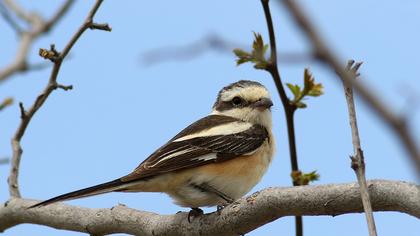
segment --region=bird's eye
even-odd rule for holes
[[[232,99],[232,103],[234,106],[238,106],[242,104],[243,102],[243,100],[239,97],[235,96],[237,97],[235,97]]]

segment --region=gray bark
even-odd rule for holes
[[[190,224],[187,220],[187,212],[170,215],[163,215],[131,209],[123,205],[119,205],[109,209],[93,209],[78,207],[60,203],[33,209],[26,209],[39,201],[25,199],[13,198],[0,207],[0,232],[19,224],[26,223],[38,224],[60,229],[90,233],[96,235],[115,233],[123,233],[139,235],[237,235],[249,232],[261,226],[284,216],[301,215],[311,216],[322,215],[335,215],[364,212],[357,183],[310,186],[268,188],[238,200],[221,211],[220,215],[216,212],[207,214],[193,219]],[[373,211],[395,211],[404,213],[420,218],[420,186],[402,181],[374,180],[367,183],[372,202]]]

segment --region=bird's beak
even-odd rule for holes
[[[272,105],[273,107],[273,101],[272,103],[271,99],[267,98],[262,98],[251,105],[254,106],[252,107],[259,109],[259,110],[263,110],[271,108]]]

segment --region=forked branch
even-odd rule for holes
[[[49,20],[45,20],[35,12],[28,12],[15,1],[9,0],[4,0],[0,5],[1,6],[0,11],[2,16],[17,33],[19,38],[18,48],[14,60],[4,67],[0,69],[0,83],[9,78],[16,73],[31,70],[37,70],[45,68],[45,64],[39,64],[29,65],[27,58],[31,48],[36,39],[42,35],[49,32],[69,10],[74,1],[75,0],[66,0],[59,8]],[[12,12],[23,21],[27,23],[28,27],[26,30],[20,27],[18,23],[14,21],[9,12]]]
[[[61,53],[56,51],[54,46],[52,44],[49,50],[42,50],[50,56],[55,58],[53,59],[54,65],[47,85],[28,110],[25,109],[22,103],[20,103],[21,115],[21,121],[11,142],[12,144],[12,149],[13,153],[11,163],[11,171],[8,180],[10,196],[17,198],[21,197],[18,184],[19,167],[22,154],[22,150],[20,142],[32,118],[35,114],[42,106],[52,92],[58,88],[66,90],[72,89],[72,85],[68,86],[62,85],[57,82],[57,78],[62,62],[73,46],[83,33],[88,29],[97,29],[109,31],[112,29],[106,24],[97,24],[93,22],[93,17],[100,6],[103,0],[97,0],[84,22],[67,44]]]

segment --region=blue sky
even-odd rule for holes
[[[113,27],[113,32],[87,31],[71,51],[71,58],[64,63],[58,78],[59,83],[74,85],[74,91],[55,91],[32,121],[22,141],[24,152],[21,166],[20,187],[24,198],[45,199],[70,191],[117,178],[128,173],[157,148],[188,124],[208,114],[220,88],[239,79],[251,79],[265,84],[272,94],[274,104],[273,117],[277,148],[275,159],[266,175],[253,191],[272,186],[291,186],[290,167],[286,129],[282,107],[273,82],[268,73],[254,70],[250,65],[236,66],[233,54],[210,51],[192,60],[167,62],[145,67],[140,57],[151,49],[188,44],[213,33],[241,45],[251,45],[253,31],[261,33],[267,40],[267,31],[260,1],[191,1],[105,1],[95,18],[97,22],[107,22]],[[364,81],[383,98],[387,105],[401,115],[407,115],[414,134],[420,134],[418,69],[420,65],[420,32],[420,2],[412,0],[404,1],[359,1],[306,0],[300,2],[331,47],[344,59],[351,58],[364,61],[361,71]],[[325,96],[307,100],[308,108],[296,113],[296,126],[299,163],[303,171],[317,170],[322,177],[316,184],[342,183],[356,181],[348,157],[352,152],[351,138],[343,89],[334,74],[318,62],[308,62],[278,65],[284,82],[301,83],[304,68],[309,67],[318,82],[325,86]],[[367,164],[367,178],[416,181],[414,170],[395,136],[360,100],[356,99],[357,112],[362,144]],[[113,193],[105,195],[72,201],[67,203],[88,207],[111,207],[120,202],[133,208],[165,214],[172,214],[183,209],[173,204],[168,196],[157,193]],[[349,214],[335,217],[304,217],[304,230],[307,235],[367,235],[367,228],[363,214]],[[49,35],[38,40],[31,51],[30,62],[43,62],[37,55],[39,48],[55,43],[58,50],[62,48],[84,19],[93,2],[79,1]],[[308,53],[309,43],[298,30],[283,7],[275,2],[271,4],[280,58],[284,52]],[[50,69],[15,76],[0,86],[0,99],[11,96],[29,106],[48,80]],[[375,213],[379,235],[414,235],[419,226],[418,219],[399,213]],[[19,122],[19,111],[16,103],[0,113],[0,157],[11,156],[10,139]],[[9,62],[15,53],[17,42],[13,31],[0,19],[1,45],[0,67]],[[293,217],[285,217],[247,234],[252,236],[281,234],[294,235]],[[81,235],[74,232],[62,231],[35,225],[21,225],[6,231],[4,235]],[[24,6],[50,15],[60,2],[21,1]],[[0,165],[0,201],[8,199],[7,185],[8,165]]]

